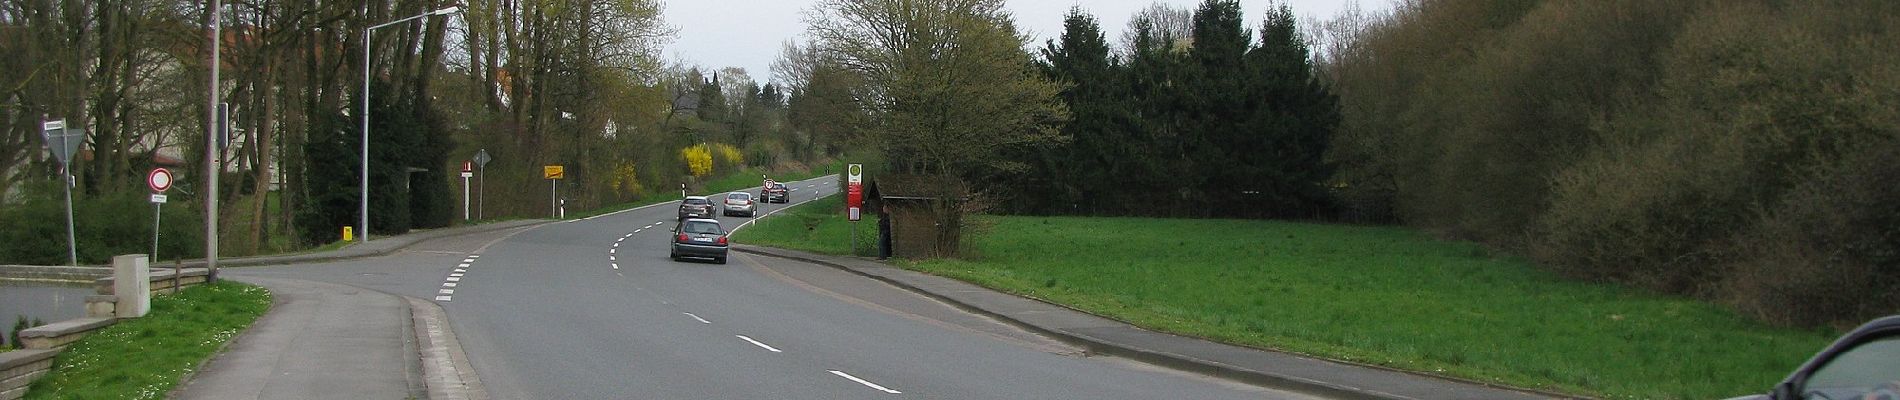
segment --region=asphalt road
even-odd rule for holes
[[[1154,399],[1303,398],[1297,395],[1100,356],[874,281],[827,267],[734,253],[726,266],[704,261],[674,262],[666,254],[676,208],[671,203],[587,219],[429,241],[389,256],[344,262],[232,269],[232,275],[294,278],[334,282],[438,301],[491,396],[502,399],[735,399],[739,398],[828,399],[899,397],[977,399]],[[791,183],[793,204],[837,191],[836,176]],[[729,230],[750,218],[724,217]],[[761,215],[789,206],[773,204],[761,208]]]

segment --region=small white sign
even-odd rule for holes
[[[473,176],[473,172],[461,172],[459,177],[465,178],[469,178]]]
[[[65,126],[65,120],[61,119],[63,120],[47,121],[43,123],[43,131],[50,131],[63,130]]]
[[[857,221],[861,220],[861,209],[858,207],[848,207],[848,221]]]
[[[152,194],[150,200],[153,203],[167,203],[167,195],[161,194]]]
[[[862,182],[862,164],[849,164],[847,171],[848,183],[856,184]]]

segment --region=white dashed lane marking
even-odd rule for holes
[[[651,229],[666,222],[660,221],[649,225],[638,228],[616,239],[610,246],[608,253],[608,259],[610,268],[616,271],[620,269],[617,263],[617,250],[624,242],[635,234],[639,233],[647,229]]]
[[[736,337],[741,339],[752,344],[765,349],[771,352],[778,353],[783,352],[778,349],[753,339],[744,335],[735,335]]]
[[[855,382],[871,388],[891,394],[902,394],[899,391],[887,388],[838,370],[828,370],[833,374]]]
[[[469,255],[461,260],[447,277],[442,285],[443,289],[438,290],[439,295],[434,297],[435,301],[442,302],[452,302],[454,290],[448,288],[456,288],[461,280],[465,275],[468,269],[481,255]]]

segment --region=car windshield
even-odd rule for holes
[[[683,224],[681,231],[684,233],[722,235],[723,233],[720,226],[716,223],[703,221],[690,221]]]
[[[730,193],[727,198],[730,200],[750,200],[750,195],[745,193]]]
[[[1900,336],[1892,336],[1864,343],[1845,351],[1812,374],[1806,384],[1804,397],[1811,398],[1818,392],[1831,394],[1852,393],[1850,397],[1859,398],[1859,394],[1885,390],[1890,392],[1900,390]]]

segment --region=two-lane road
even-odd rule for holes
[[[1028,399],[1294,398],[1299,396],[1097,356],[878,282],[825,267],[734,253],[726,266],[698,260],[679,262],[668,259],[668,242],[676,208],[671,203],[580,220],[464,238],[376,259],[311,267],[275,267],[247,272],[351,283],[441,302],[474,367],[493,397],[508,399],[735,399],[739,398],[822,399],[890,397]],[[835,176],[791,183],[793,205],[763,204],[761,215],[838,191]],[[750,218],[722,217],[729,230]]]

